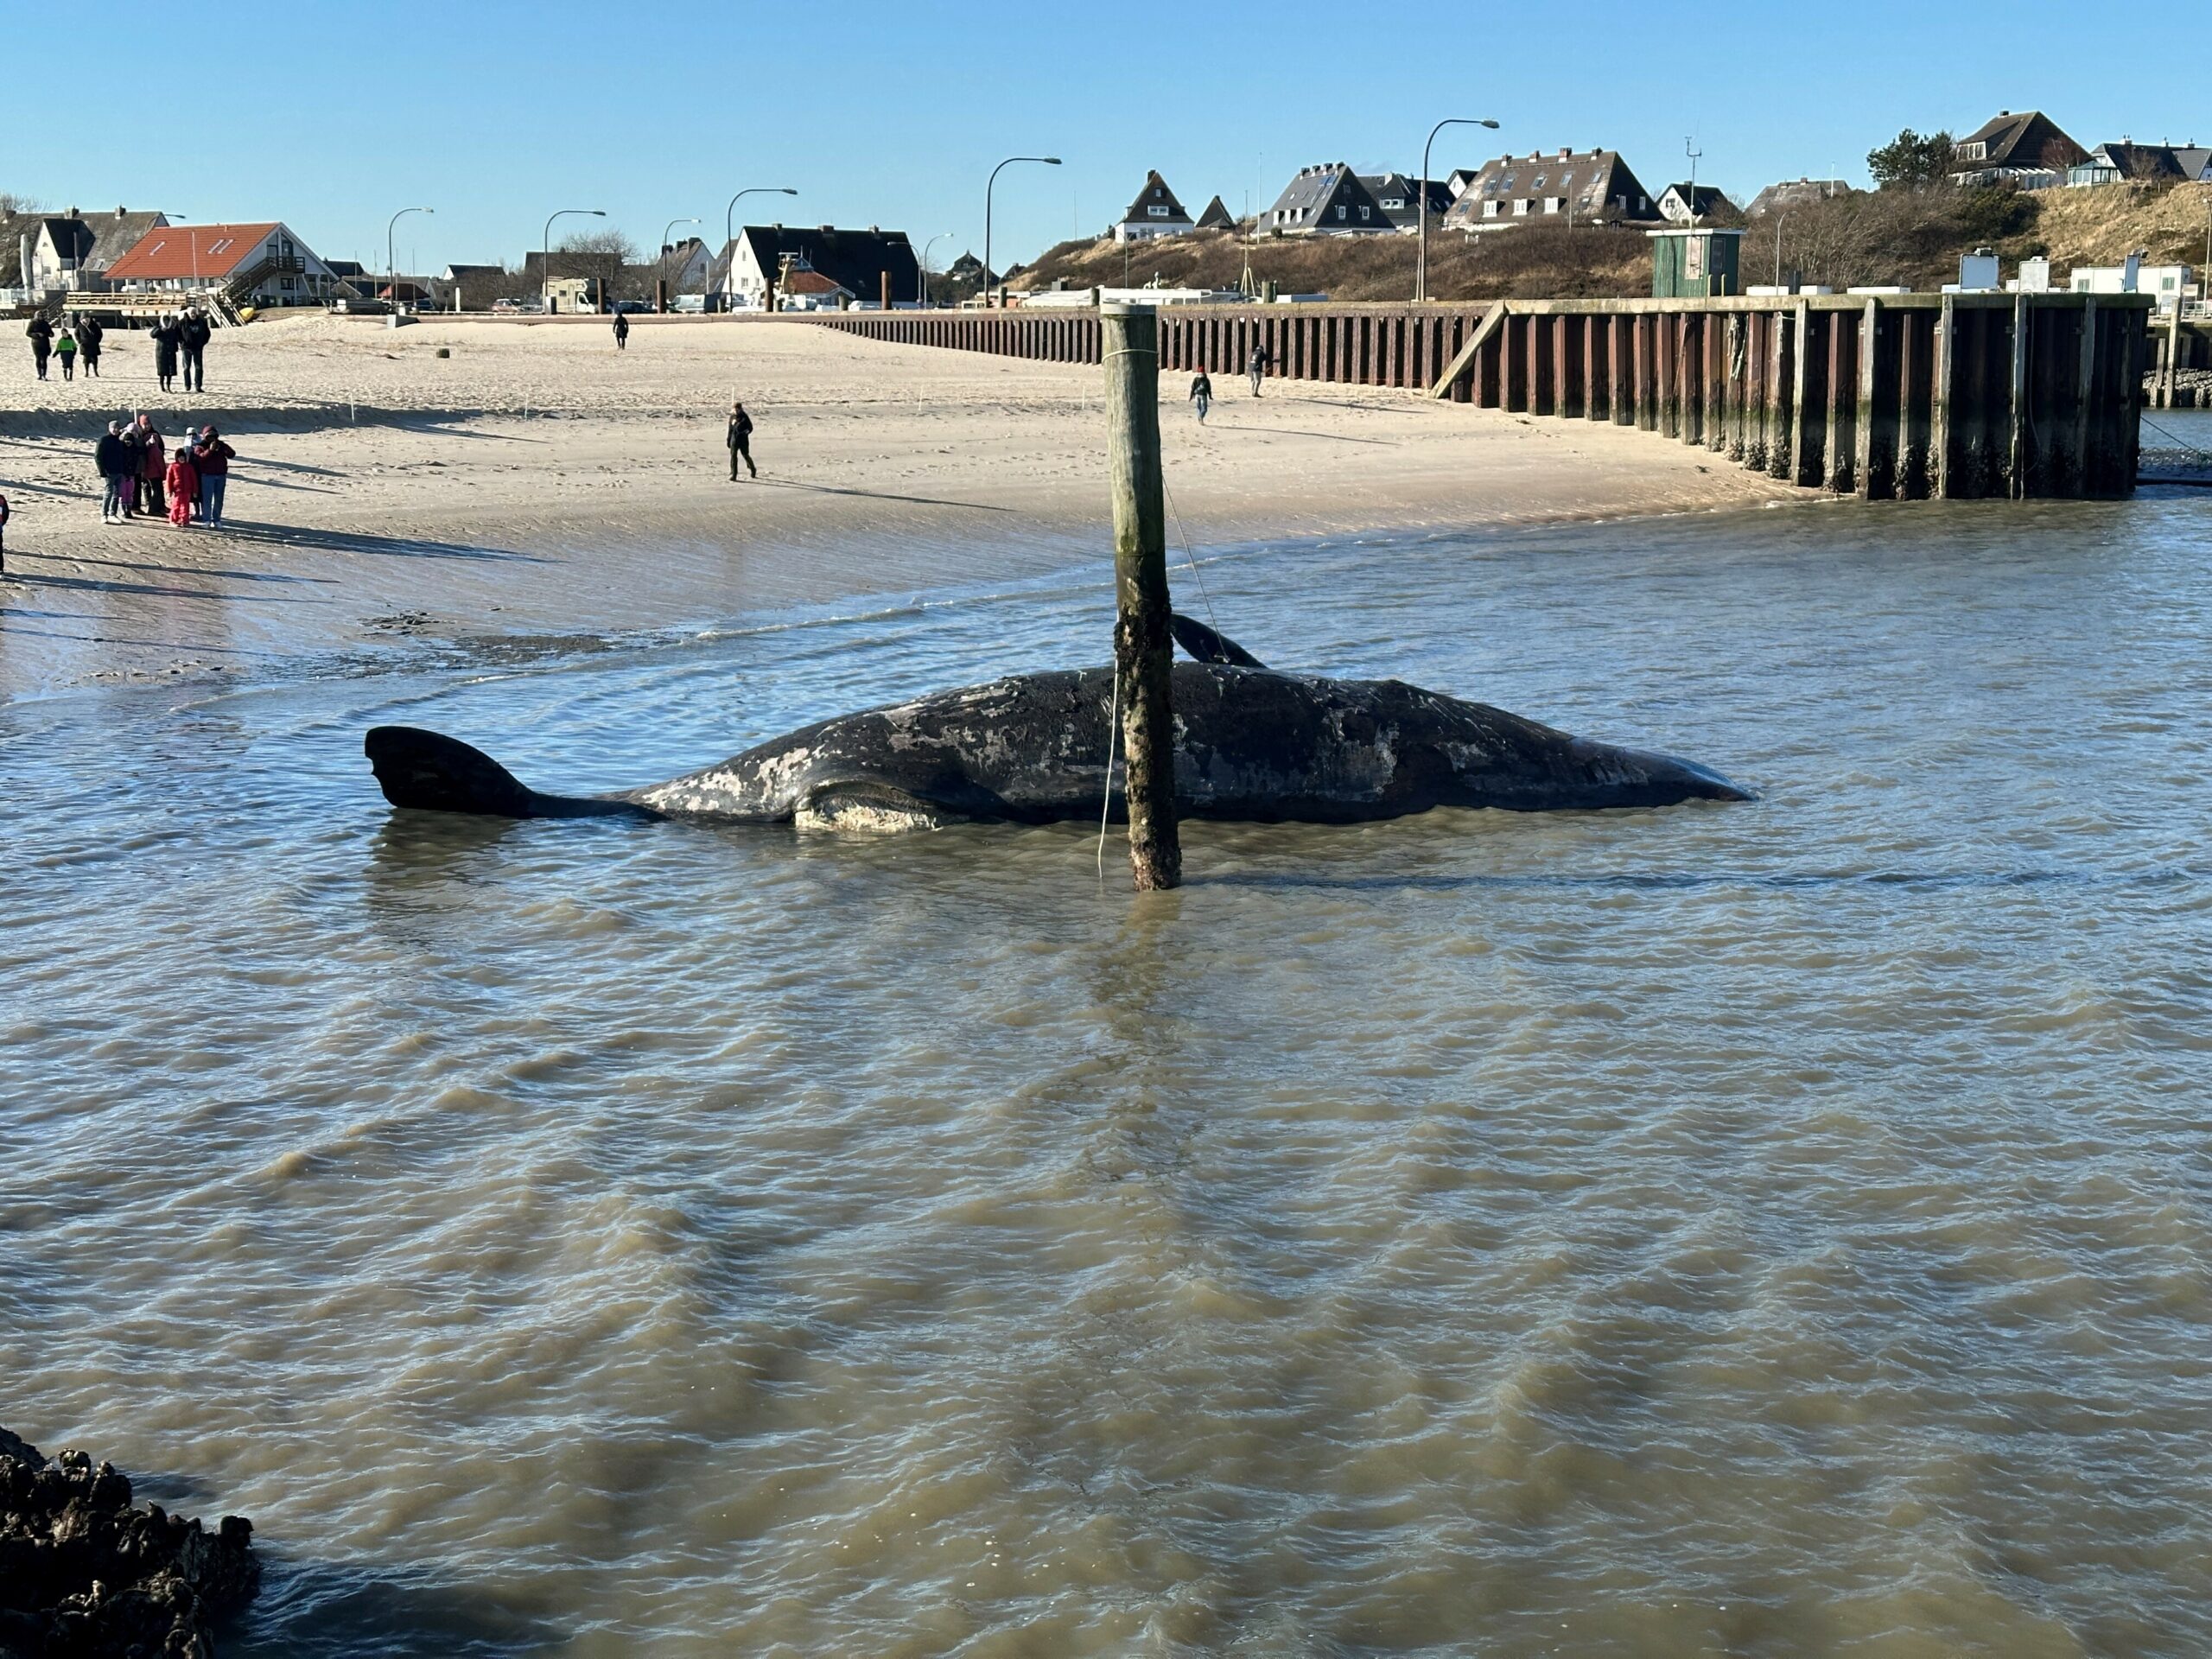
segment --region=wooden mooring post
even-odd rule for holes
[[[1116,591],[1115,673],[1125,768],[1125,790],[1134,887],[1141,891],[1178,887],[1182,879],[1175,791],[1169,590],[1166,578],[1162,473],[1158,413],[1159,318],[1151,306],[1116,304],[1101,308],[1115,540]]]

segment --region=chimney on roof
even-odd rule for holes
[[[834,226],[824,224],[817,227],[822,233],[830,233],[834,229]]]
[[[1564,160],[1568,158],[1572,153],[1570,149],[1563,147],[1559,153],[1560,159]]]

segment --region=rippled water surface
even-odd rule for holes
[[[603,823],[505,823],[393,817],[359,755],[366,725],[402,719],[476,740],[546,788],[652,781],[818,715],[999,672],[1101,658],[1110,600],[1096,574],[583,655],[60,697],[3,709],[0,1169],[0,1421],[43,1444],[96,1447],[176,1506],[254,1516],[273,1573],[234,1650],[249,1654],[2189,1653],[2212,1647],[2212,501],[2180,491],[2123,505],[1816,508],[1525,534],[1230,551],[1204,567],[1220,626],[1278,665],[1411,678],[1602,737],[1675,749],[1758,787],[1758,804],[1541,817],[1446,812],[1371,828],[1192,827],[1186,890],[1137,900],[1081,829],[974,829],[877,842]]]

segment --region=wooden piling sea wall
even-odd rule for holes
[[[1979,294],[1496,302],[1489,305],[1161,307],[1158,335],[1162,371],[1240,374],[1257,346],[1268,351],[1271,378],[1426,390],[1435,397],[1541,416],[1631,424],[1802,486],[1870,499],[2117,497],[2134,488],[2151,296]],[[814,321],[874,339],[1059,362],[1099,363],[1099,319],[1093,309],[822,314]]]
[[[1493,308],[1487,306],[1275,305],[1247,307],[1162,306],[1158,314],[1161,372],[1242,374],[1256,345],[1268,350],[1271,378],[1412,389],[1429,388]],[[1039,308],[1035,310],[811,313],[806,320],[878,340],[1054,362],[1097,364],[1101,324],[1095,308]]]

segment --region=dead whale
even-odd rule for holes
[[[552,797],[529,788],[480,750],[437,733],[389,725],[368,731],[364,747],[385,796],[395,807],[520,818],[609,817],[894,830],[974,821],[1034,823],[1098,817],[1105,791],[1112,671],[1102,667],[1018,676],[814,723],[674,779],[607,797]],[[1745,801],[1751,795],[1718,773],[1688,760],[1583,740],[1495,708],[1389,680],[1338,680],[1213,662],[1178,662],[1173,668],[1178,810],[1182,817],[1263,822],[1352,823],[1387,819],[1449,806],[1528,811],[1657,807],[1693,800]]]

